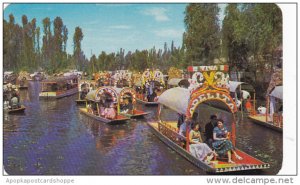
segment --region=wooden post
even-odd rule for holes
[[[269,96],[267,96],[266,105],[266,122],[268,122],[269,106]]]
[[[236,121],[235,114],[233,114],[233,120],[232,124],[231,128],[232,126],[231,133],[231,139],[233,146],[236,146]]]
[[[253,115],[256,115],[256,94],[254,91],[253,104]]]
[[[239,85],[239,91],[242,96],[241,99],[241,107],[242,119],[243,117],[243,94],[241,89],[241,85]]]
[[[161,106],[162,105],[158,104],[158,111],[157,109],[158,113],[157,115],[158,117],[158,130],[160,133],[160,127],[161,121],[160,117],[161,111]]]
[[[186,124],[186,149],[189,153],[189,121],[187,121]]]
[[[98,115],[100,117],[99,105],[100,104],[96,103]]]

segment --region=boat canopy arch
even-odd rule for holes
[[[202,103],[209,101],[216,101],[221,102],[229,109],[232,114],[236,113],[238,110],[236,104],[232,98],[229,94],[225,92],[212,90],[208,90],[208,91],[199,92],[195,94],[193,94],[189,102],[189,103],[186,115],[189,117],[192,117],[197,107]]]
[[[123,88],[120,92],[120,103],[123,103],[124,99],[126,96],[127,95],[129,94],[130,95],[132,99],[132,103],[135,104],[136,102],[136,91],[135,93],[134,89],[130,88]]]
[[[117,89],[109,87],[101,87],[96,90],[93,90],[89,92],[86,96],[86,99],[91,101],[98,102],[100,101],[102,96],[107,94],[111,97],[113,102],[119,103],[118,96],[118,94]]]
[[[130,88],[132,84],[132,73],[127,70],[120,70],[116,72],[113,77],[114,79],[114,86],[117,86],[119,82],[122,82],[120,81],[125,80],[128,84]]]
[[[80,80],[78,84],[79,93],[80,92],[82,92],[83,88],[83,86],[86,86],[89,90],[92,86],[92,90],[95,86],[95,82],[90,80]]]
[[[162,72],[157,69],[157,70],[150,71],[148,68],[142,75],[142,85],[145,85],[147,81],[148,82],[153,81],[159,82],[161,85],[165,85],[164,78],[164,76]]]

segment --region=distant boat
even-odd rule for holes
[[[51,99],[60,98],[72,95],[78,92],[78,80],[77,76],[73,75],[72,76],[62,77],[57,77],[51,78],[41,81],[41,87],[42,89],[40,93],[39,92],[39,97],[43,99]]]
[[[120,104],[124,103],[124,101],[128,101],[131,105],[132,103],[132,110],[128,110],[125,112],[126,110],[121,110],[120,114],[124,115],[128,117],[133,118],[141,117],[148,114],[149,113],[142,111],[144,110],[138,110],[136,107],[137,100],[136,97],[136,93],[134,89],[127,87],[126,88],[122,88],[119,94],[120,102]],[[128,100],[125,100],[126,99]]]
[[[152,106],[150,105],[156,106],[158,105],[157,101],[157,97],[164,91],[165,82],[164,81],[164,76],[162,72],[157,69],[152,71],[148,69],[142,74],[141,84],[136,83],[135,86],[139,89],[137,92],[137,102],[138,102],[147,106]],[[147,97],[146,96],[149,92],[149,95],[152,91],[152,94]]]
[[[9,114],[23,113],[25,111],[26,107],[22,105],[20,107],[16,108],[11,108],[7,109]]]
[[[86,107],[84,108],[80,108],[80,112],[90,117],[102,122],[107,123],[123,123],[130,119],[129,118],[125,116],[120,114],[119,99],[119,93],[112,87],[105,86],[97,89],[98,90],[93,90],[89,92],[86,96],[86,102],[87,100]],[[110,109],[114,109],[114,115],[110,114],[111,111],[105,111]],[[116,107],[112,106],[115,105]]]
[[[274,130],[281,132],[283,131],[283,118],[282,114],[283,110],[282,111],[283,91],[283,86],[276,86],[271,92],[268,96],[267,100],[266,111],[265,113],[257,114],[257,113],[248,115],[248,119],[249,119],[255,123],[259,124],[260,125],[265,126]]]

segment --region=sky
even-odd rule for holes
[[[88,58],[93,54],[97,56],[103,51],[109,53],[118,51],[122,48],[125,49],[125,54],[129,51],[148,49],[155,47],[156,49],[163,48],[165,41],[170,46],[173,40],[176,47],[182,46],[182,35],[185,30],[184,23],[184,12],[187,4],[182,3],[177,4],[173,3],[169,4],[156,4],[152,3],[148,4],[97,4],[93,3],[87,4],[61,4],[54,3],[50,4],[10,4],[4,11],[4,19],[7,20],[10,13],[14,14],[16,24],[22,25],[22,15],[26,15],[29,21],[36,17],[37,22],[37,26],[40,26],[42,32],[42,21],[45,17],[49,17],[52,22],[57,16],[61,17],[69,32],[68,36],[67,49],[67,53],[73,53],[73,38],[75,27],[79,26],[82,30],[84,35],[82,42],[82,49]],[[224,10],[224,4],[220,5],[221,10]],[[224,17],[222,12],[219,19]]]

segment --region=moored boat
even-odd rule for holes
[[[157,100],[157,99],[162,92],[164,91],[164,87],[165,85],[163,73],[157,69],[152,71],[151,72],[148,68],[142,75],[141,83],[139,87],[137,87],[137,102],[138,102],[147,106],[155,105],[156,106],[158,105]],[[136,86],[138,85],[136,84],[135,84]]]
[[[26,108],[24,105],[19,106],[21,107],[11,108],[7,109],[9,114],[11,114],[24,113],[24,112]]]
[[[107,123],[123,123],[130,119],[129,118],[125,116],[120,114],[119,95],[117,91],[112,87],[104,86],[106,87],[101,87],[96,90],[93,90],[89,92],[86,96],[86,107],[84,108],[80,108],[80,112],[90,117],[102,122]]]
[[[120,108],[121,114],[131,118],[141,117],[148,114],[149,113],[142,111],[144,110],[138,110],[136,107],[136,102],[137,104],[136,97],[136,93],[134,90],[134,89],[128,87],[126,88],[122,88],[122,89],[119,94],[120,100]]]
[[[61,98],[75,94],[78,92],[78,80],[77,76],[73,75],[72,76],[62,77],[55,77],[51,78],[41,81],[41,92],[39,93],[39,97],[43,99],[44,98],[46,99]]]
[[[117,70],[113,76],[113,83],[115,87],[119,88],[128,87],[132,87],[132,73],[130,71],[126,70],[119,70],[118,72]]]
[[[265,126],[274,130],[281,132],[283,131],[283,116],[282,112],[283,112],[282,108],[283,94],[283,86],[276,86],[267,97],[267,107],[260,107],[257,109],[265,109],[265,111],[258,113],[254,112],[248,116],[248,117],[251,121],[260,125]]]
[[[225,80],[221,83],[217,83],[218,77],[215,77],[217,70],[224,69],[220,72],[228,72],[221,66],[206,66],[206,68],[200,68],[199,72],[203,73],[204,78],[203,83],[191,92],[187,89],[179,87],[172,88],[164,92],[158,99],[159,104],[158,111],[158,121],[147,122],[154,133],[156,135],[165,143],[170,147],[192,163],[207,172],[214,173],[233,172],[249,170],[262,170],[270,167],[270,165],[240,150],[235,147],[235,153],[236,152],[240,158],[236,157],[233,157],[231,162],[220,157],[218,157],[210,161],[201,160],[192,153],[191,152],[189,137],[189,127],[187,127],[185,135],[180,135],[177,131],[177,121],[163,121],[161,115],[164,110],[162,107],[165,107],[185,116],[190,119],[192,118],[198,107],[201,103],[213,101],[222,102],[232,114],[233,120],[231,127],[230,140],[234,147],[236,142],[236,137],[235,120],[237,109],[236,105],[230,95]]]

